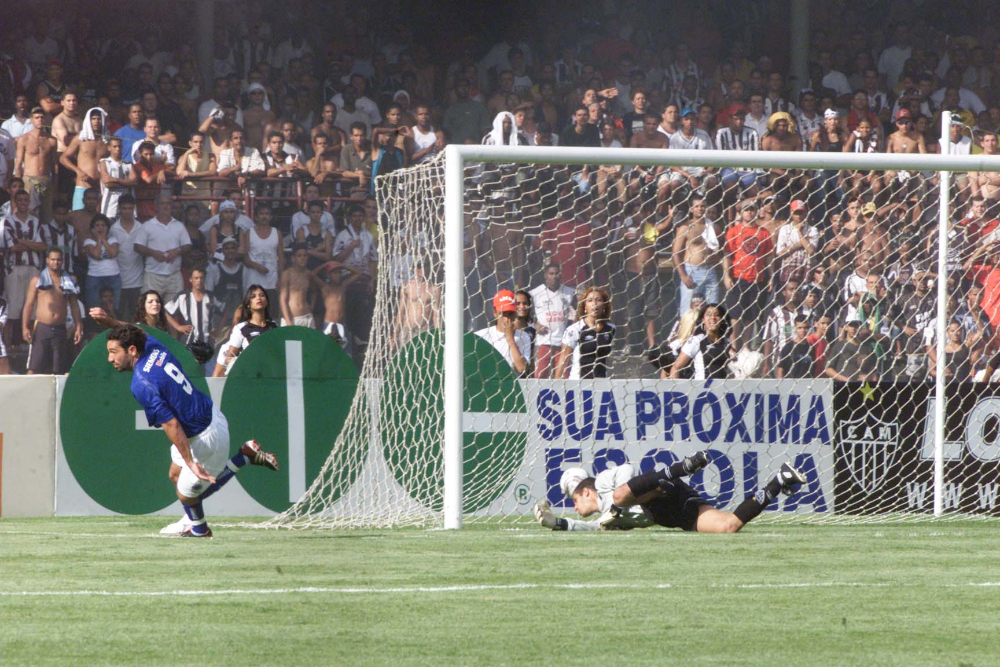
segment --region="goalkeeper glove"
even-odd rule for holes
[[[625,513],[624,509],[616,505],[612,504],[609,509],[603,512],[599,520],[599,525],[602,530],[609,530],[618,528],[618,523]]]
[[[543,527],[555,530],[568,530],[568,523],[565,519],[561,519],[555,516],[551,511],[551,504],[546,500],[540,500],[534,507],[534,516]]]

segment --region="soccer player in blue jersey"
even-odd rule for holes
[[[229,431],[226,419],[209,397],[194,387],[181,368],[181,364],[167,349],[137,326],[105,318],[95,317],[99,323],[112,324],[107,340],[108,360],[119,372],[133,372],[131,387],[133,395],[143,408],[150,426],[162,427],[171,443],[171,479],[176,479],[177,494],[190,524],[179,534],[183,537],[213,537],[205,518],[201,502],[214,494],[236,475],[237,471],[248,463],[278,470],[279,466],[275,456],[263,450],[255,440],[247,441],[236,455],[229,459]],[[92,309],[91,316],[105,314],[98,309]],[[174,476],[175,465],[180,473]]]

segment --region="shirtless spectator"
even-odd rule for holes
[[[673,261],[679,282],[679,313],[686,313],[689,309],[692,294],[696,291],[703,295],[707,303],[719,303],[720,296],[719,279],[717,268],[722,258],[720,236],[722,232],[713,221],[706,217],[706,203],[704,197],[699,196],[692,199],[690,207],[690,216],[684,223],[677,226],[673,246]]]
[[[988,216],[995,217],[1000,211],[1000,172],[970,172],[968,175],[972,198],[981,197],[986,201]],[[998,145],[998,134],[994,131],[987,131],[981,135],[982,155],[994,156],[1000,154],[1000,145]]]
[[[651,148],[666,149],[670,147],[670,140],[657,129],[661,118],[656,113],[645,113],[642,118],[642,130],[632,135],[629,145],[632,148]],[[659,189],[661,181],[663,188],[669,189],[669,177],[664,177],[665,167],[640,167],[636,166],[631,173],[632,180],[629,184],[630,196],[635,197],[641,189],[651,185]]]
[[[889,135],[886,142],[886,153],[913,154],[925,154],[927,150],[923,134],[916,130],[909,110],[904,108],[897,113],[895,121],[896,131]],[[907,181],[914,175],[907,172],[898,172],[894,170],[887,170],[884,175],[886,188],[893,188],[894,184]]]
[[[79,134],[83,126],[83,118],[79,108],[79,101],[76,91],[69,90],[63,95],[62,104],[62,111],[52,119],[51,133],[57,142],[57,156],[61,156],[75,137]],[[58,192],[68,194],[71,187],[70,182],[73,173],[72,169],[58,172],[59,182]]]
[[[234,131],[242,130],[242,126],[237,123],[237,106],[231,102],[224,102],[219,108],[215,108],[200,124],[198,131],[205,134],[208,139],[211,152],[218,156],[224,151],[231,148],[231,136]]]
[[[307,168],[315,183],[319,184],[321,196],[327,197],[336,195],[336,185],[341,175],[339,154],[329,148],[330,139],[326,134],[320,133],[313,136],[313,144],[314,156],[307,164]]]
[[[245,188],[250,179],[263,177],[266,173],[266,167],[257,148],[244,146],[244,131],[238,128],[233,130],[230,136],[231,147],[221,152],[218,159],[218,173],[219,177],[235,178],[240,189]]]
[[[45,125],[45,112],[39,107],[35,107],[31,113],[33,129],[20,137],[17,141],[16,155],[13,172],[15,176],[23,179],[27,193],[36,197],[39,202],[39,215],[41,219],[47,220],[51,219],[53,201],[56,185],[53,181],[57,156],[56,148],[57,143],[50,133],[49,127]]]
[[[99,166],[100,161],[109,154],[105,139],[107,132],[105,121],[105,112],[97,107],[87,112],[86,124],[72,140],[59,159],[60,165],[76,175],[72,206],[73,211],[83,209],[83,194],[88,188],[97,187],[101,181]]]
[[[321,122],[313,126],[310,132],[310,141],[314,141],[316,136],[321,133],[326,135],[328,139],[328,145],[331,151],[335,151],[339,154],[342,146],[346,144],[346,139],[345,134],[336,123],[338,112],[337,106],[332,103],[327,103],[322,106]]]
[[[40,253],[46,249],[39,236],[40,225],[38,219],[29,213],[30,196],[22,189],[15,194],[13,212],[4,220],[0,237],[0,249],[4,250],[5,268],[4,294],[10,314],[7,325],[7,342],[12,343],[14,336],[14,332],[21,333],[20,319],[26,291],[29,281],[36,273],[41,263]]]
[[[31,278],[24,301],[22,313],[22,337],[32,345],[26,374],[62,374],[68,372],[70,363],[66,325],[68,312],[78,313],[77,295],[79,291],[74,279],[62,270],[62,250],[53,247],[46,253],[46,266],[39,275]],[[82,317],[76,316],[74,320],[73,345],[78,345],[82,337]],[[32,314],[35,320],[32,326]]]
[[[275,115],[271,110],[265,87],[259,83],[251,83],[247,90],[247,98],[250,102],[243,110],[243,121],[242,126],[245,132],[245,138],[247,146],[260,147],[262,151],[266,129],[275,119]]]
[[[767,124],[767,133],[761,138],[761,151],[803,151],[803,140],[797,132],[793,131],[793,123],[790,115],[786,112],[778,112],[771,115]],[[784,189],[794,184],[793,195],[799,195],[804,186],[804,180],[800,171],[776,168],[770,170],[771,178],[771,186],[776,192]]]
[[[295,243],[292,247],[292,265],[281,274],[279,288],[279,299],[281,315],[281,326],[300,326],[315,329],[316,327],[313,313],[317,294],[322,290],[322,283],[306,268],[309,258],[308,247],[303,243]]]
[[[409,280],[403,284],[400,290],[396,329],[395,344],[397,348],[403,346],[421,332],[440,327],[441,299],[441,288],[428,280],[429,269],[426,261],[417,261],[414,266]]]

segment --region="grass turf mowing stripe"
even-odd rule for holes
[[[383,595],[388,594],[454,593],[494,591],[549,590],[590,590],[613,589],[643,590],[684,589],[709,588],[744,590],[771,589],[867,588],[961,588],[965,587],[986,588],[1000,587],[1000,582],[971,582],[960,584],[922,584],[891,582],[798,582],[794,583],[753,583],[735,584],[717,583],[696,585],[667,583],[651,584],[617,584],[613,583],[593,584],[539,584],[527,583],[492,585],[417,586],[409,587],[306,587],[263,589],[186,590],[156,591],[116,591],[94,590],[64,591],[0,591],[0,597],[65,597],[80,596],[103,597],[177,597],[245,595],[330,594],[356,595],[361,594]]]

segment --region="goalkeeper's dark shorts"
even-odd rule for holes
[[[702,506],[711,504],[703,498],[692,488],[680,480],[671,480],[664,495],[641,505],[647,517],[654,523],[661,526],[672,528],[680,528],[686,531],[695,531],[699,513]]]

